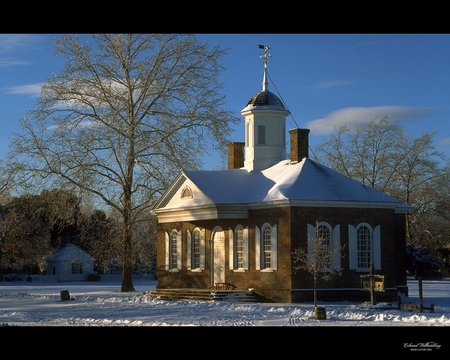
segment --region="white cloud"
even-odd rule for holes
[[[14,87],[6,88],[7,93],[12,94],[24,95],[28,95],[39,96],[41,92],[42,83],[39,83],[35,84],[31,84],[19,86]]]
[[[86,121],[82,121],[76,124],[69,124],[71,123],[64,125],[52,125],[46,128],[47,131],[53,131],[63,127],[68,128],[75,128],[79,127],[80,128],[84,128],[93,127],[95,123],[94,122],[89,120],[84,120]]]
[[[352,107],[340,109],[330,113],[324,118],[310,121],[306,123],[306,127],[316,134],[327,134],[335,131],[335,128],[345,125],[350,129],[354,129],[360,124],[365,124],[376,118],[380,119],[386,117],[389,121],[394,122],[407,120],[428,115],[437,110],[436,109],[426,108],[413,108],[397,106],[380,106],[378,107]]]
[[[12,52],[28,50],[33,46],[38,43],[42,41],[44,37],[40,35],[30,34],[0,34],[0,54],[10,53]]]
[[[440,140],[436,143],[441,146],[446,146],[450,145],[450,138],[445,138]]]
[[[11,58],[3,58],[5,59],[0,59],[0,68],[2,67],[21,66],[30,64],[30,62],[26,60],[17,59]]]
[[[355,82],[352,81],[350,80],[334,79],[336,80],[329,80],[320,82],[311,86],[312,89],[326,89],[334,87],[339,87],[349,85]]]

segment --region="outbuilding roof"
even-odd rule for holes
[[[50,259],[48,260],[57,261],[66,261],[71,260],[82,261],[86,261],[95,260],[94,258],[76,246],[70,243],[54,252]]]

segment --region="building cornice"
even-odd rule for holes
[[[406,213],[411,210],[411,207],[400,203],[386,202],[371,202],[349,201],[338,201],[316,200],[287,200],[278,200],[253,203],[248,205],[249,210],[264,208],[283,207],[303,207],[346,208],[365,208],[388,209],[394,209],[398,213]]]
[[[198,206],[186,208],[167,208],[154,210],[153,214],[158,216],[158,222],[162,223],[182,221],[191,221],[215,219],[235,219],[248,218],[248,212],[254,210],[288,207],[311,207],[334,208],[355,208],[360,209],[364,208],[373,209],[391,209],[398,213],[407,213],[412,207],[400,206],[396,203],[386,202],[363,202],[341,201],[298,200],[278,200],[247,204],[243,203],[223,204],[225,203],[205,206]]]

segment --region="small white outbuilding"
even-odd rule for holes
[[[47,275],[52,275],[55,277],[55,281],[86,281],[88,276],[93,270],[95,259],[91,256],[74,245],[70,243],[58,249],[50,255],[47,261],[48,264],[45,273]]]

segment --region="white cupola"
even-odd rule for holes
[[[244,168],[250,171],[260,171],[270,167],[279,162],[286,159],[286,118],[290,113],[285,107],[281,100],[274,94],[268,90],[267,69],[268,58],[272,55],[266,53],[271,47],[259,44],[259,48],[264,49],[264,54],[260,56],[264,59],[264,71],[262,87],[262,91],[254,95],[240,113],[245,117],[245,153]]]

